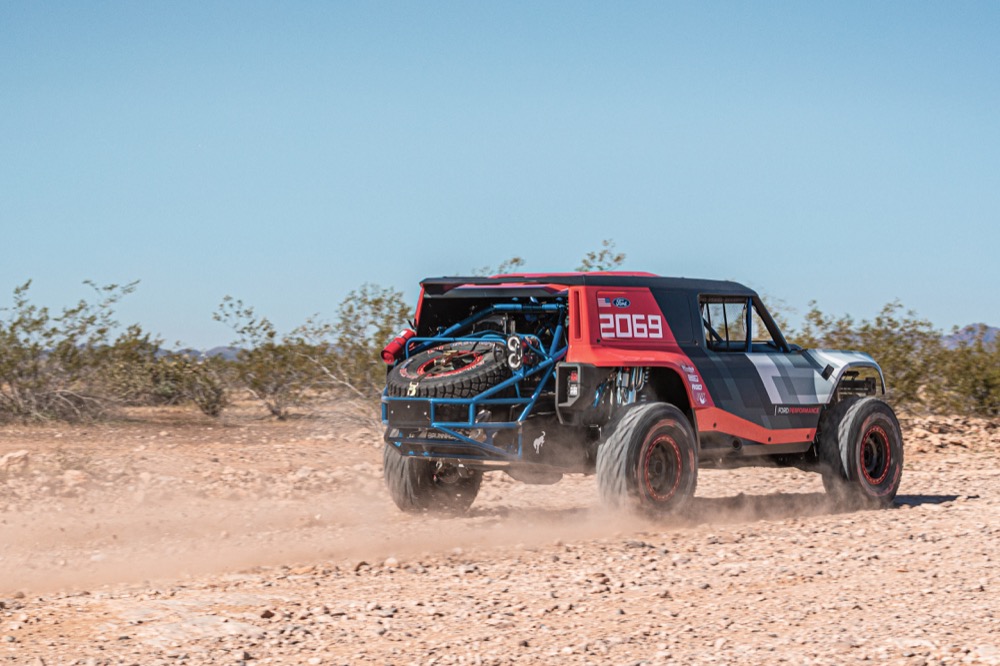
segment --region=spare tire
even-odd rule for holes
[[[506,360],[504,344],[498,341],[463,341],[448,343],[417,353],[392,368],[387,376],[387,387],[389,396],[441,398],[467,398],[474,397],[510,377],[511,372]]]

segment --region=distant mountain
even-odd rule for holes
[[[984,341],[988,344],[993,342],[1000,338],[1000,328],[987,326],[988,325],[976,323],[965,327],[954,333],[947,335],[943,338],[946,347],[950,348],[954,348],[974,342],[979,334],[980,328],[985,329],[984,337]]]
[[[226,360],[236,360],[241,349],[229,346],[218,346],[203,352],[203,357],[210,358],[220,357]]]
[[[201,360],[205,355],[202,351],[192,348],[188,348],[173,350],[159,348],[154,355],[157,358],[168,358],[178,356],[186,356],[194,360]]]
[[[159,348],[154,354],[156,358],[166,358],[180,356],[185,356],[193,360],[198,361],[210,358],[221,358],[225,360],[236,360],[243,349],[229,346],[218,346],[205,351],[192,348],[186,348],[174,350]]]

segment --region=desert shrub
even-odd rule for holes
[[[322,388],[345,391],[354,396],[366,399],[378,398],[384,386],[386,367],[380,356],[382,348],[406,326],[412,313],[401,291],[372,284],[365,284],[349,293],[339,305],[335,322],[325,323],[314,318],[298,329],[293,334],[300,344],[308,360],[320,375]]]
[[[279,336],[273,324],[265,317],[258,316],[253,308],[227,295],[214,315],[215,320],[228,325],[238,336],[232,344],[240,349],[237,359],[231,362],[238,383],[264,405],[270,414],[280,420],[287,418],[291,407],[304,404],[321,377],[316,366],[310,359],[318,352],[309,348],[309,343],[299,337]]]
[[[230,403],[225,381],[222,373],[218,371],[218,362],[209,360],[188,366],[184,384],[184,395],[203,413],[212,417],[218,417]]]
[[[186,400],[185,385],[185,374],[184,369],[188,362],[186,355],[178,354],[167,354],[159,357],[150,365],[149,370],[150,375],[148,404],[155,405],[177,405],[182,403]]]
[[[154,369],[156,392],[162,404],[193,403],[202,413],[217,418],[229,404],[229,400],[225,377],[225,361],[217,358],[200,358],[183,352],[163,356],[159,359]]]
[[[869,354],[880,364],[886,379],[889,399],[900,405],[932,405],[941,386],[943,341],[941,334],[929,321],[919,318],[914,311],[904,311],[901,302],[895,301],[885,305],[874,319],[857,322],[850,316],[831,316],[820,311],[815,302],[811,302],[802,331],[796,334],[794,341],[805,347],[819,347],[861,351]]]
[[[49,419],[79,420],[95,418],[105,413],[117,401],[113,391],[109,390],[104,370],[112,331],[117,325],[113,317],[114,306],[120,299],[134,291],[136,284],[98,286],[88,281],[97,296],[95,301],[82,300],[56,314],[29,301],[30,280],[14,289],[12,307],[4,308],[0,326],[0,420]],[[138,336],[139,330],[134,328],[122,335]]]
[[[225,323],[238,334],[234,346],[241,348],[237,359],[231,365],[240,384],[265,405],[271,414],[280,419],[287,418],[290,407],[304,404],[310,397],[329,390],[344,391],[354,396],[369,399],[379,396],[384,382],[385,366],[380,357],[380,350],[405,324],[410,313],[401,292],[371,284],[365,284],[348,294],[338,307],[336,320],[331,324],[314,317],[287,335],[279,336],[273,324],[241,301],[226,297],[215,314],[215,320]]]
[[[152,338],[138,326],[130,326],[111,344],[96,350],[96,375],[103,392],[120,404],[130,406],[153,406],[192,403],[208,416],[219,416],[229,402],[219,359],[202,359],[195,353],[163,351],[160,340]]]
[[[159,364],[157,356],[160,346],[160,340],[153,338],[136,324],[129,327],[110,344],[95,350],[95,370],[97,379],[104,393],[120,404],[134,406],[169,403],[159,399],[156,370]]]
[[[594,272],[615,270],[623,265],[626,258],[626,254],[615,251],[615,242],[609,238],[602,241],[600,250],[586,252],[576,270],[583,272]]]
[[[280,420],[287,418],[290,407],[303,405],[317,380],[317,374],[312,365],[304,361],[310,354],[302,346],[290,341],[269,341],[241,351],[236,362],[237,375],[252,395],[262,402],[271,414]]]
[[[489,265],[481,267],[472,271],[472,275],[477,276],[488,276],[512,273],[524,267],[525,263],[524,259],[518,256],[514,256],[506,260],[495,266]]]
[[[626,257],[625,253],[616,252],[616,245],[613,239],[606,239],[602,241],[599,249],[587,252],[581,259],[575,271],[586,272],[608,271],[619,269],[624,264]],[[514,256],[496,265],[488,265],[472,270],[471,274],[475,276],[488,276],[515,273],[523,269],[526,263],[522,257]]]
[[[986,342],[987,329],[984,324],[961,330],[954,331],[955,346],[943,352],[941,364],[945,380],[944,390],[941,399],[941,407],[953,411],[987,417],[1000,416],[1000,338]]]

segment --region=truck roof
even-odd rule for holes
[[[426,278],[421,283],[427,296],[442,295],[456,288],[463,288],[463,292],[471,296],[466,290],[470,288],[481,287],[483,297],[498,287],[533,286],[548,288],[551,294],[552,287],[587,286],[610,287],[642,287],[703,294],[757,296],[756,292],[742,284],[731,281],[667,277],[645,272],[630,272],[608,271],[606,272],[522,273],[498,275],[488,277],[458,276]]]

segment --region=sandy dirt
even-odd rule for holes
[[[571,476],[554,486],[531,486],[491,473],[469,515],[457,519],[401,515],[382,487],[380,429],[354,406],[331,406],[310,417],[274,423],[244,405],[217,422],[184,410],[135,411],[119,422],[89,426],[7,426],[0,429],[0,662],[35,664],[422,664],[591,663],[595,664],[740,663],[840,664],[861,661],[915,664],[1000,663],[1000,424],[994,421],[930,418],[904,420],[906,466],[898,502],[888,510],[844,512],[827,499],[818,476],[788,469],[701,470],[695,504],[684,518],[655,523],[602,510],[593,477]]]

